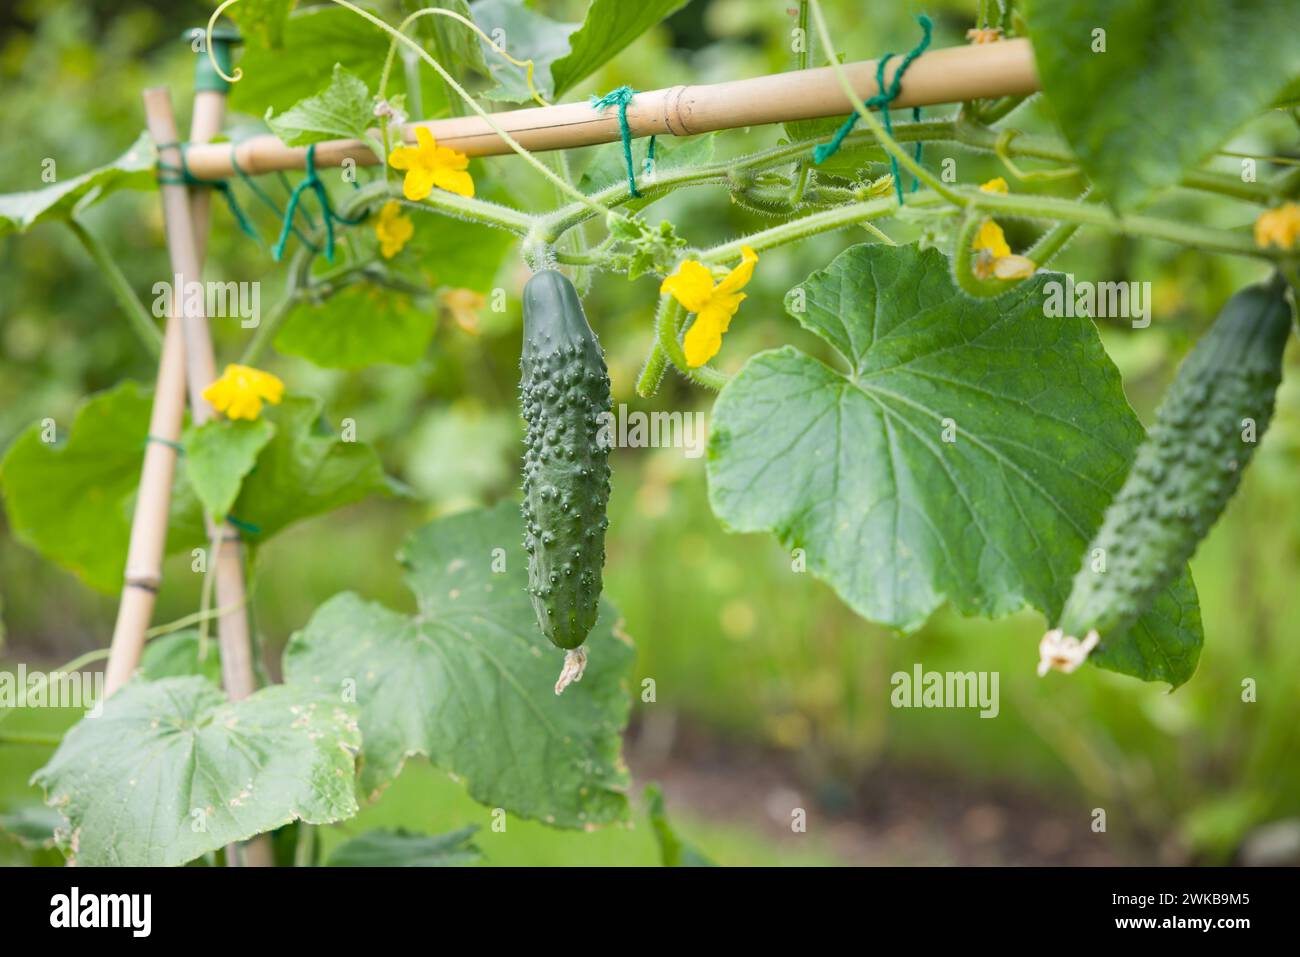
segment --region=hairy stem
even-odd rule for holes
[[[798,157],[807,154],[825,138],[819,137],[768,148],[731,160],[659,172],[655,183],[638,186],[644,196],[653,201],[680,187],[700,185],[734,185],[737,175],[787,164]],[[540,223],[543,233],[552,242],[569,229],[594,217],[595,213],[580,204],[570,204],[542,217]],[[895,128],[895,141],[900,142],[949,139],[953,136],[953,121],[936,120],[902,124]],[[611,185],[590,195],[604,206],[618,207],[632,198],[626,183]],[[842,149],[879,145],[871,131],[856,131],[845,139]]]
[[[1282,257],[1284,251],[1259,249],[1249,235],[1147,215],[1119,215],[1101,205],[1054,197],[988,193],[976,190],[963,190],[968,207],[992,214],[1001,214],[1024,219],[1065,222],[1098,227],[1112,233],[1157,239],[1205,250],[1272,260]]]
[[[1267,182],[1246,183],[1235,177],[1207,170],[1194,169],[1184,173],[1180,185],[1186,188],[1215,193],[1250,202],[1269,204],[1276,194],[1277,186]],[[1073,163],[1076,159],[1065,144],[1051,137],[1029,134],[1018,134],[1005,145],[1005,152],[1012,156],[1036,159],[1063,164]],[[957,142],[979,150],[993,152],[997,150],[999,137],[1004,133],[973,121],[967,116],[961,116],[954,125],[953,136]]]
[[[846,227],[853,224],[885,216],[897,210],[897,200],[891,195],[837,207],[787,222],[710,248],[699,257],[701,261],[707,263],[722,263],[738,258],[743,246],[749,246],[757,252],[789,244],[812,236]],[[942,201],[933,193],[923,192],[914,194],[909,199],[909,205],[922,207],[937,205]]]

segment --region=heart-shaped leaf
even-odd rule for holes
[[[846,368],[834,369],[792,346],[757,354],[725,388],[716,402],[708,463],[710,500],[717,515],[737,531],[772,530],[787,546],[806,549],[808,569],[830,583],[849,605],[869,620],[914,630],[946,599],[966,615],[1001,616],[1027,605],[1057,618],[1087,544],[1146,434],[1124,397],[1119,377],[1088,318],[1047,318],[1042,275],[993,300],[971,300],[954,287],[946,258],[935,250],[865,245],[853,246],[786,296],[787,311],[841,355]],[[1142,678],[1181,684],[1194,670],[1203,637],[1194,587],[1186,570],[1127,636],[1109,636],[1090,658],[1094,663]]]
[[[615,614],[607,602],[586,645],[590,655],[584,678],[558,697],[553,689],[563,655],[540,634],[528,594],[521,519],[517,504],[504,503],[493,509],[465,513],[433,522],[411,536],[400,555],[420,610],[415,616],[404,615],[346,592],[327,601],[290,643],[284,664],[288,682],[355,699],[365,746],[360,780],[364,793],[375,793],[396,776],[407,757],[420,754],[466,781],[471,796],[485,804],[564,827],[592,826],[625,817],[627,775],[619,754],[620,733],[628,718],[629,698],[625,680],[634,656],[630,643],[615,631]]]

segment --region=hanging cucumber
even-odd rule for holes
[[[1040,675],[1053,665],[1071,671],[1096,644],[1122,635],[1151,605],[1156,595],[1177,576],[1225,507],[1272,416],[1284,349],[1291,329],[1291,311],[1280,275],[1270,282],[1241,289],[1224,306],[1214,325],[1183,362],[1122,488],[1107,509],[1101,527],[1087,549],[1058,623],[1041,644]]]
[[[574,285],[558,272],[547,270],[536,273],[523,288],[523,344],[521,354],[521,404],[527,427],[523,488],[524,547],[528,555],[529,591],[540,628],[553,644],[567,651],[564,665],[555,693],[581,677],[586,651],[580,648],[597,619],[605,551],[606,510],[610,491],[609,451],[603,417],[610,412],[610,385],[601,347],[587,321]]]

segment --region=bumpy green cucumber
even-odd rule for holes
[[[1102,640],[1122,634],[1147,610],[1158,593],[1177,576],[1227,504],[1273,414],[1275,394],[1280,381],[1282,355],[1291,327],[1291,311],[1280,276],[1271,283],[1245,287],[1227,302],[1213,326],[1184,361],[1157,414],[1156,423],[1138,452],[1126,481],[1106,512],[1100,529],[1086,551],[1058,624],[1064,635],[1081,638],[1094,629]]]
[[[529,590],[541,631],[562,649],[578,649],[595,623],[602,584],[607,505],[610,492],[609,453],[605,415],[610,412],[610,386],[602,350],[587,321],[573,283],[556,271],[540,271],[527,282],[523,294],[524,337],[521,358],[521,404],[527,427],[523,488],[524,545],[528,555]]]

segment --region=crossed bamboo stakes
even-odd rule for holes
[[[217,377],[210,328],[201,302],[188,302],[183,292],[191,282],[200,282],[210,219],[210,193],[202,188],[192,191],[181,182],[159,182],[172,275],[176,277],[157,376],[138,497],[130,537],[123,589],[106,669],[105,695],[113,695],[137,669],[160,586],[171,494],[187,392],[193,424],[200,425],[214,417],[214,409],[201,393]],[[247,697],[256,689],[248,624],[242,550],[238,531],[225,520],[208,517],[207,530],[215,578],[218,641],[224,690],[233,702]],[[148,88],[143,94],[148,130],[158,147],[160,162],[174,151],[175,167],[180,168],[178,133],[167,88]],[[199,89],[195,95],[189,141],[201,144],[219,134],[225,115],[225,92]],[[265,834],[227,850],[227,862],[251,866],[269,866],[273,863],[269,838]]]

